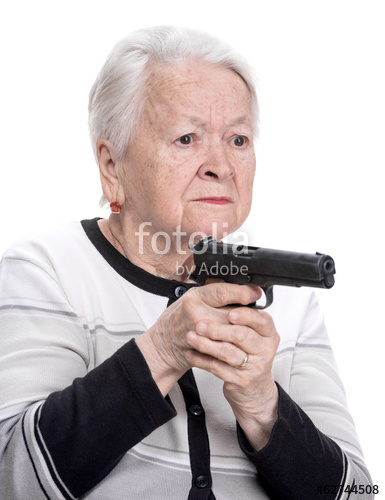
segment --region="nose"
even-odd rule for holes
[[[223,182],[234,176],[234,168],[231,162],[225,145],[220,140],[214,141],[212,140],[205,150],[203,160],[198,172],[199,177],[206,180],[210,178]]]

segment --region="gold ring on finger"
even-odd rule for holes
[[[239,369],[244,367],[247,364],[248,360],[248,354],[246,354],[244,361],[243,360],[242,364],[239,365],[235,368],[239,368]]]

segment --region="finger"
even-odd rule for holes
[[[209,306],[217,308],[232,304],[236,304],[247,305],[254,302],[260,298],[262,294],[261,288],[250,285],[240,285],[229,283],[220,282],[218,283],[211,283],[200,288],[201,297]]]
[[[199,335],[195,332],[192,331],[187,334],[186,338],[189,345],[197,351],[227,364],[232,367],[239,367],[245,360],[247,353],[233,344],[226,342],[218,342],[214,341],[209,338]]]
[[[210,339],[216,342],[225,342],[233,344],[246,353],[250,353],[257,354],[261,349],[261,336],[256,331],[249,327],[243,325],[225,324],[212,321],[209,322],[205,321],[201,321],[196,324],[195,330],[199,335]]]
[[[206,370],[222,380],[226,383],[238,384],[241,383],[241,378],[248,374],[244,370],[247,365],[244,368],[240,369],[233,367],[218,359],[205,354],[203,354],[195,350],[186,351],[186,359],[191,366]]]
[[[206,295],[204,289],[206,286],[194,287],[187,291],[180,299],[170,306],[167,310],[171,310],[171,308],[177,309],[179,316],[185,323],[186,331],[195,330],[196,323],[200,320],[212,320],[226,324],[228,324],[228,309],[224,307],[213,307],[206,302],[205,297]],[[171,318],[170,327],[172,328],[173,317]]]
[[[274,337],[277,333],[274,322],[270,314],[262,310],[258,310],[247,307],[240,307],[231,310],[228,315],[229,322],[234,325],[241,325],[246,326],[256,331],[260,335],[264,337]]]

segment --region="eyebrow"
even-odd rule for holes
[[[231,126],[240,125],[248,122],[249,121],[250,121],[247,116],[241,116],[230,123],[229,126]]]
[[[185,118],[192,124],[196,126],[205,126],[206,124],[207,123],[200,118],[195,116],[183,115],[183,118]],[[251,120],[246,116],[241,116],[230,122],[228,126],[231,127],[239,125],[246,123]]]

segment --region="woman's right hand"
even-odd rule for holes
[[[186,359],[186,352],[191,350],[191,346],[187,343],[186,336],[188,332],[194,331],[198,322],[203,321],[213,321],[218,323],[229,324],[228,315],[229,305],[236,304],[246,305],[256,301],[263,294],[259,288],[247,285],[241,285],[219,282],[199,287],[194,287],[187,292],[173,304],[167,308],[152,327],[136,339],[137,345],[141,351],[151,371],[153,377],[163,395],[167,395],[177,381],[191,366]]]

